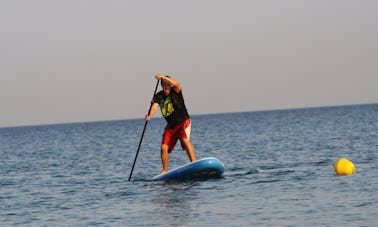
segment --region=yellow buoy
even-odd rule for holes
[[[355,172],[355,167],[353,163],[347,159],[346,158],[342,158],[333,164],[335,172],[339,175],[347,175],[354,174]]]

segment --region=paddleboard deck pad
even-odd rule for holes
[[[217,178],[221,177],[224,171],[224,166],[222,162],[216,158],[208,157],[209,158],[204,158],[173,169],[163,174],[160,174],[153,177],[153,180],[167,181],[174,180],[189,180],[204,179]]]

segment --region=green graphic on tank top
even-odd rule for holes
[[[164,100],[162,100],[160,106],[161,104],[161,110],[163,117],[167,117],[167,116],[171,115],[174,110],[173,105],[169,97],[168,97]]]

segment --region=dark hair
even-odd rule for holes
[[[163,86],[163,79],[161,79],[161,80],[160,83],[161,81],[161,86]],[[172,78],[168,75],[165,75],[165,77]]]

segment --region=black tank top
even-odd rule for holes
[[[162,114],[166,121],[167,121],[168,127],[173,128],[181,123],[190,117],[186,108],[183,96],[181,91],[177,92],[172,88],[169,95],[167,97],[165,94],[163,90],[157,93],[154,98],[153,102],[155,102],[159,104],[161,111]]]

